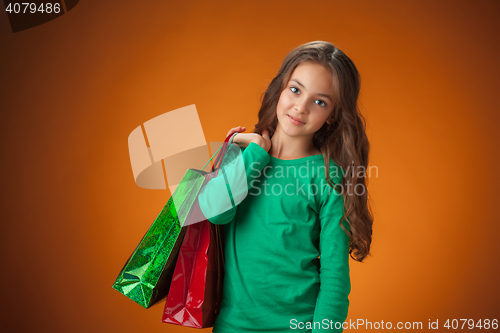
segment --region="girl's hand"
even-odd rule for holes
[[[226,138],[231,135],[235,133],[236,132],[243,132],[247,129],[245,127],[239,126],[234,128],[233,128],[229,130],[228,135],[227,133]],[[233,141],[234,143],[234,138]]]
[[[240,132],[244,132],[247,128],[240,126],[230,129],[226,137],[231,135],[237,132],[241,134],[239,134],[235,135],[232,141],[235,145],[236,144],[241,147],[246,148],[251,141],[255,136],[257,134],[251,133],[248,134],[244,133],[243,134]]]
[[[253,138],[254,139],[259,134],[251,133],[240,133],[246,131],[246,127],[239,126],[234,128],[230,129],[226,137],[235,134],[233,133],[238,133],[240,134],[235,135],[232,141],[232,143],[236,144],[241,147],[246,148]]]
[[[241,147],[245,148],[252,142],[254,142],[260,146],[268,152],[271,147],[271,142],[268,131],[265,128],[262,132],[262,136],[256,133],[240,133],[245,130],[236,130],[239,128],[232,128],[228,133],[240,132],[239,134],[235,135],[232,142],[236,144]]]

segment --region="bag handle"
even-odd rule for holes
[[[213,155],[201,169],[202,170],[206,169],[205,168],[209,163],[215,156],[220,150],[222,147],[222,145],[221,145],[214,155]]]
[[[225,140],[221,146],[205,165],[202,169],[203,170],[214,157],[217,153],[219,153],[215,160],[214,164],[212,167],[212,174],[215,169],[217,169],[215,176],[216,177],[218,173],[220,165],[218,164],[221,164],[227,150],[228,143],[233,136],[239,132],[227,136]],[[218,152],[222,149],[220,153]],[[208,176],[211,177],[211,176],[212,175]]]

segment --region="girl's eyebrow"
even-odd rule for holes
[[[296,79],[291,79],[291,81],[293,81],[297,83],[299,85],[305,89],[305,86]],[[325,97],[329,99],[331,100],[329,101],[332,101],[331,97],[329,95],[320,93],[317,95]]]

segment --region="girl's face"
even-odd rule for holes
[[[334,89],[330,70],[319,64],[308,61],[300,64],[296,67],[284,89],[281,93],[277,106],[277,111],[278,123],[276,131],[280,130],[289,136],[305,136],[312,137],[323,125],[332,112],[334,107]]]

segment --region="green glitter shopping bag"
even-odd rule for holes
[[[168,294],[180,247],[188,225],[199,222],[193,220],[198,217],[192,217],[193,208],[198,195],[202,188],[210,178],[210,173],[202,171],[219,151],[223,148],[217,157],[212,168],[212,173],[223,157],[227,149],[228,136],[224,143],[201,170],[188,169],[166,204],[123,267],[112,287],[142,306],[148,308],[164,299]]]

